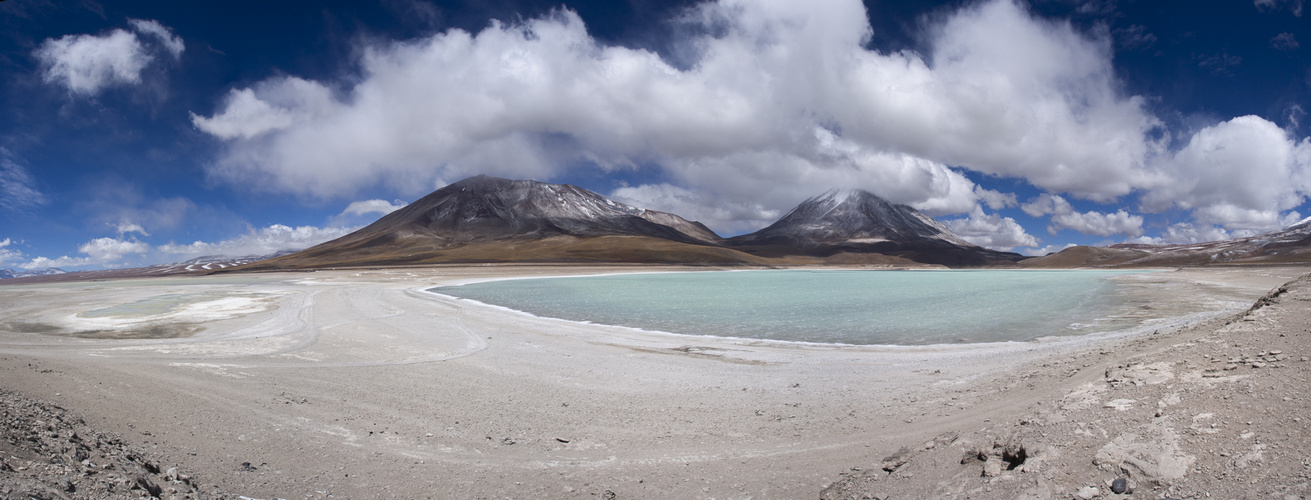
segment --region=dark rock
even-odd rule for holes
[[[908,447],[903,447],[897,452],[890,456],[884,458],[881,467],[884,471],[893,472],[908,462],[911,454],[911,449]]]
[[[1112,483],[1110,487],[1112,492],[1116,494],[1123,494],[1127,493],[1131,491],[1125,478],[1116,478]]]
[[[153,497],[159,497],[162,493],[162,488],[145,476],[138,476],[135,482],[137,487],[139,487],[147,492]]]

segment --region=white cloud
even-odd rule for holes
[[[6,238],[0,241],[0,265],[9,265],[20,261],[23,257],[22,253],[16,250],[7,248],[12,244],[12,239]]]
[[[1042,189],[1105,201],[1128,193],[1158,179],[1147,163],[1160,147],[1147,136],[1161,125],[1138,98],[1120,95],[1108,41],[1080,35],[1067,24],[1038,19],[1012,0],[992,0],[953,13],[928,33],[929,53],[878,53],[864,48],[870,34],[863,5],[855,0],[814,2],[724,0],[699,5],[680,19],[701,34],[685,41],[695,59],[675,67],[653,52],[603,44],[590,37],[578,15],[566,10],[516,24],[496,23],[475,35],[454,29],[428,38],[363,46],[357,76],[335,83],[276,76],[248,88],[233,89],[211,116],[192,116],[196,128],[229,142],[227,154],[209,169],[218,179],[322,197],[344,196],[379,182],[405,193],[478,173],[547,180],[583,160],[611,169],[661,168],[671,185],[687,190],[701,212],[713,215],[722,208],[760,203],[765,211],[785,211],[803,199],[833,187],[858,187],[934,214],[967,213],[981,200],[995,209],[1008,203],[1006,195],[981,189],[947,164],[1002,177],[1021,177]],[[757,219],[716,221],[719,228],[740,227]]]
[[[1025,213],[1035,218],[1058,213],[1070,213],[1074,211],[1073,207],[1063,198],[1059,196],[1045,193],[1022,205],[1021,208]]]
[[[975,194],[981,202],[985,203],[990,209],[998,210],[1005,208],[1018,206],[1018,202],[1015,194],[1011,193],[1005,193],[976,186],[975,190]]]
[[[27,170],[16,161],[12,153],[0,146],[0,208],[10,211],[17,211],[44,204],[46,200],[45,196],[35,186],[35,181]]]
[[[1280,228],[1285,228],[1311,219],[1311,218],[1304,218],[1298,211],[1291,211],[1280,218]]]
[[[1187,144],[1164,163],[1169,173],[1169,181],[1155,186],[1142,197],[1146,210],[1158,211],[1176,207],[1192,211],[1196,219],[1203,224],[1217,224],[1229,229],[1271,230],[1280,228],[1281,214],[1300,205],[1311,188],[1311,140],[1296,142],[1288,137],[1287,132],[1272,122],[1256,116],[1241,116],[1200,130],[1192,136]]]
[[[177,59],[185,48],[183,41],[174,35],[171,30],[155,20],[128,19],[133,29],[158,41],[160,45],[144,46],[137,34],[123,29],[115,29],[106,34],[100,35],[79,34],[47,39],[32,53],[42,64],[44,81],[65,87],[73,94],[92,96],[109,87],[141,84],[141,72],[156,58],[151,54],[161,48]]]
[[[1116,234],[1123,234],[1129,236],[1138,236],[1143,234],[1142,224],[1144,220],[1142,216],[1130,214],[1123,210],[1112,213],[1103,213],[1094,211],[1086,212],[1078,212],[1052,216],[1049,232],[1053,234],[1058,230],[1064,228],[1072,229],[1083,234],[1103,236],[1110,236]]]
[[[1028,256],[1043,256],[1077,246],[1076,244],[1070,243],[1062,245],[1049,245],[1039,248],[1021,248],[1018,253]]]
[[[1133,237],[1141,236],[1143,232],[1142,226],[1144,221],[1142,216],[1130,214],[1122,209],[1112,213],[1104,213],[1095,211],[1079,212],[1066,200],[1060,196],[1045,193],[1020,207],[1029,216],[1038,217],[1051,214],[1051,223],[1048,227],[1048,232],[1054,235],[1061,229],[1071,229],[1081,233],[1100,236],[1110,236],[1116,234],[1122,234]]]
[[[121,29],[117,29],[104,36],[82,35],[67,35],[57,39],[48,39],[33,53],[44,65],[44,81],[61,85],[74,94],[95,95],[103,88],[115,85],[136,84],[140,82],[140,73],[153,58],[144,49],[135,34]]]
[[[113,226],[119,234],[120,238],[131,233],[137,233],[143,236],[151,236],[145,230],[144,228],[137,224],[127,221],[123,221]]]
[[[197,129],[227,142],[226,153],[207,169],[213,177],[237,184],[321,197],[346,197],[379,183],[408,196],[477,173],[549,180],[586,161],[608,170],[660,169],[646,192],[629,194],[655,208],[684,213],[726,233],[766,225],[762,213],[786,211],[803,199],[834,187],[860,188],[938,216],[968,213],[981,202],[993,211],[1017,205],[1015,195],[981,188],[960,171],[1022,180],[1047,192],[1106,204],[1137,193],[1143,211],[1187,210],[1202,224],[1216,224],[1230,231],[1270,230],[1311,191],[1311,139],[1296,140],[1267,120],[1252,116],[1234,118],[1187,134],[1165,129],[1139,96],[1125,95],[1114,69],[1112,40],[1106,32],[1079,33],[1069,23],[1036,18],[1018,0],[986,0],[925,22],[924,53],[867,51],[871,31],[863,5],[856,0],[806,2],[721,0],[697,5],[675,21],[689,25],[675,64],[650,51],[607,45],[591,37],[579,17],[568,9],[517,23],[495,23],[477,34],[454,30],[415,40],[368,42],[359,48],[358,73],[332,82],[279,75],[229,93],[210,115],[191,115]],[[1124,210],[1079,212],[1052,214],[1051,231],[1067,228],[1095,235],[1142,235],[1142,217]],[[1257,0],[1258,8],[1300,8],[1301,0]],[[1188,139],[1176,152],[1167,147],[1175,137]]]
[[[1286,8],[1296,17],[1301,17],[1303,5],[1303,0],[1254,0],[1254,5],[1261,11],[1274,10]]]
[[[1186,223],[1176,223],[1169,227],[1157,237],[1143,236],[1125,241],[1131,243],[1158,244],[1187,244],[1217,241],[1243,236],[1238,234],[1232,234],[1224,229],[1213,225]]]
[[[292,227],[278,224],[261,228],[251,228],[247,233],[237,237],[213,243],[200,241],[196,241],[190,244],[179,244],[171,243],[158,246],[158,250],[166,254],[173,255],[182,260],[204,256],[262,256],[284,251],[301,250],[345,235],[359,228],[338,228],[334,227],[322,228],[311,226]]]
[[[1003,217],[999,214],[986,214],[981,206],[975,206],[969,215],[962,219],[951,219],[942,221],[952,232],[969,242],[984,247],[1002,251],[1012,251],[1017,247],[1036,247],[1038,243],[1037,239],[1030,235],[1013,218]]]
[[[124,234],[136,232],[145,234],[137,224],[125,223],[115,228],[121,232],[118,238],[104,237],[91,240],[78,247],[79,256],[62,256],[57,258],[39,257],[21,263],[22,253],[5,248],[12,244],[8,238],[0,242],[0,262],[13,262],[23,269],[64,268],[112,268],[178,261],[204,256],[225,256],[232,257],[269,255],[278,252],[299,250],[349,234],[359,227],[325,227],[304,226],[294,227],[276,224],[262,228],[251,228],[245,234],[217,242],[196,241],[189,244],[170,243],[156,246],[134,239],[123,238]]]
[[[340,215],[365,215],[370,214],[387,215],[406,206],[406,203],[398,200],[395,203],[377,199],[368,200],[352,202]]]
[[[132,255],[141,256],[151,251],[151,245],[135,240],[128,240],[104,237],[91,240],[79,246],[78,250],[84,257],[63,256],[53,259],[40,256],[18,266],[25,269],[66,268],[93,266],[111,268],[120,267],[128,264],[123,258]]]
[[[147,20],[131,18],[129,22],[135,30],[141,33],[150,35],[156,38],[175,59],[179,58],[185,49],[185,45],[181,38],[174,35],[171,30],[155,20]]]
[[[334,101],[331,91],[319,83],[291,77],[264,81],[252,88],[231,90],[225,98],[223,113],[208,118],[192,114],[192,122],[199,129],[223,139],[251,139],[269,132],[286,129],[298,124],[302,125],[311,124],[318,118],[329,116],[340,108]]]
[[[150,250],[150,245],[136,240],[125,240],[105,237],[94,239],[78,247],[80,253],[88,255],[89,259],[94,262],[111,262],[116,261],[129,254],[144,254]]]
[[[619,202],[638,207],[673,213],[690,220],[700,222],[722,236],[729,237],[748,232],[773,222],[782,215],[780,211],[766,208],[759,203],[741,203],[701,191],[695,191],[669,184],[646,184],[638,186],[625,186],[612,191],[609,197]]]
[[[30,270],[37,269],[58,268],[79,267],[92,264],[87,258],[80,258],[63,256],[55,259],[43,257],[37,257],[26,263],[18,265],[21,268]]]
[[[357,201],[351,203],[340,213],[329,218],[329,226],[336,228],[351,227],[360,227],[375,222],[382,216],[389,214],[406,206],[405,202],[398,200],[391,202],[378,199]]]

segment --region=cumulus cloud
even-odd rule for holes
[[[94,95],[107,86],[139,83],[141,70],[153,59],[144,49],[135,34],[118,28],[105,36],[81,35],[67,35],[58,39],[48,39],[33,53],[45,67],[44,78],[46,82],[62,85],[75,94]]]
[[[189,244],[170,243],[156,246],[124,235],[135,233],[147,236],[138,224],[124,223],[115,227],[120,233],[119,237],[104,237],[91,240],[77,247],[80,255],[51,258],[40,256],[23,262],[23,253],[6,248],[13,244],[8,238],[0,242],[0,262],[12,262],[23,269],[66,268],[114,268],[180,261],[205,256],[235,257],[268,255],[281,252],[301,250],[348,234],[359,227],[326,227],[304,226],[294,227],[276,224],[261,228],[249,228],[245,234],[216,242],[195,241]]]
[[[128,234],[135,233],[145,236],[151,236],[145,230],[144,228],[137,224],[127,221],[123,221],[113,225],[121,237],[122,237]]]
[[[63,86],[73,94],[92,96],[108,87],[140,84],[142,70],[155,59],[135,33],[122,29],[115,29],[106,34],[97,36],[88,34],[66,35],[57,39],[47,39],[32,53],[43,65],[43,78],[46,82]],[[166,27],[154,20],[130,19],[133,28],[158,40],[165,50],[177,58],[184,49],[184,43]]]
[[[1154,237],[1148,236],[1143,236],[1125,241],[1131,243],[1158,244],[1187,244],[1225,240],[1242,235],[1234,235],[1222,228],[1212,225],[1188,223],[1177,223],[1170,226],[1158,236]]]
[[[185,45],[181,38],[174,35],[172,31],[157,21],[131,18],[129,22],[135,30],[143,34],[147,34],[158,40],[175,59],[179,58],[185,49]]]
[[[1301,17],[1303,5],[1303,0],[1254,0],[1254,4],[1261,12],[1274,10],[1287,9],[1296,17]]]
[[[224,99],[224,113],[209,117],[204,117],[191,113],[192,122],[198,129],[223,139],[250,139],[272,131],[286,129],[299,123],[303,124],[319,116],[327,115],[336,107],[329,89],[315,82],[289,77],[260,83],[253,89],[232,89]]]
[[[196,241],[189,244],[179,244],[171,243],[158,246],[158,250],[166,254],[176,256],[180,260],[204,256],[227,256],[231,257],[268,255],[280,252],[300,250],[346,235],[358,228],[345,228],[305,226],[292,227],[278,224],[261,228],[251,228],[247,233],[237,237],[217,242]]]
[[[1311,188],[1311,138],[1295,142],[1277,124],[1256,116],[1242,116],[1199,130],[1184,147],[1163,163],[1172,181],[1155,186],[1142,197],[1144,207],[1152,212],[1176,207],[1192,211],[1197,222],[1204,224],[1217,224],[1228,229],[1271,230],[1279,228],[1282,214],[1300,205]]]
[[[368,200],[352,202],[340,215],[366,215],[371,214],[386,215],[402,208],[408,204],[398,200],[395,203],[377,199],[372,200]]]
[[[1270,44],[1273,48],[1280,50],[1289,51],[1297,49],[1299,45],[1294,34],[1288,32],[1284,32],[1277,35],[1271,39]]]
[[[359,227],[373,222],[384,216],[402,208],[408,204],[400,200],[389,202],[385,200],[374,199],[352,202],[340,213],[330,218],[329,225],[333,227]]]
[[[0,264],[8,265],[20,261],[23,257],[21,252],[9,248],[13,243],[11,239],[7,238],[0,240]]]
[[[1020,207],[1027,214],[1034,217],[1051,215],[1048,232],[1053,235],[1063,229],[1071,229],[1084,234],[1103,236],[1121,234],[1133,237],[1141,236],[1143,232],[1142,226],[1144,221],[1142,216],[1130,214],[1123,209],[1113,213],[1104,213],[1095,211],[1079,212],[1066,200],[1060,196],[1044,193]]]
[[[859,0],[811,2],[720,0],[693,6],[675,21],[689,25],[675,64],[662,54],[597,42],[574,12],[562,9],[540,18],[492,25],[478,33],[451,30],[418,40],[365,42],[358,52],[357,73],[336,81],[277,76],[229,92],[210,113],[192,113],[194,127],[226,143],[226,153],[206,169],[215,180],[325,198],[350,197],[359,189],[382,185],[411,196],[478,173],[549,180],[585,163],[609,171],[653,169],[650,183],[614,192],[641,205],[684,214],[728,234],[760,227],[805,198],[835,187],[860,188],[938,216],[970,213],[980,203],[993,211],[1018,205],[1014,195],[980,188],[963,171],[1024,181],[1048,193],[1109,204],[1136,195],[1142,211],[1186,210],[1201,224],[1219,225],[1229,231],[1269,230],[1311,190],[1311,138],[1299,141],[1261,117],[1237,117],[1186,134],[1166,129],[1139,96],[1125,95],[1114,71],[1111,32],[1080,33],[1067,22],[1040,19],[1015,0],[990,0],[971,4],[925,24],[923,53],[868,51],[871,30]],[[1142,216],[1125,212],[1069,211],[1052,215],[1051,231],[1070,228],[1087,234],[1141,236]],[[1242,60],[1222,52],[1194,62],[1224,72]],[[1117,35],[1137,48],[1152,42],[1142,27]],[[1300,10],[1301,1],[1257,0],[1257,7]]]
[[[123,259],[130,255],[139,256],[147,253],[152,249],[149,244],[135,240],[128,240],[117,238],[102,237],[91,240],[79,246],[78,251],[84,256],[78,257],[62,256],[57,258],[37,257],[25,263],[19,264],[23,269],[68,268],[94,266],[109,268],[122,267],[128,263]]]
[[[105,237],[94,239],[78,247],[80,253],[85,254],[94,262],[109,262],[116,261],[129,254],[142,254],[151,250],[148,244],[134,240],[125,240]]]
[[[1002,251],[1012,251],[1017,247],[1036,247],[1038,243],[1037,239],[1030,235],[1012,217],[1004,217],[999,214],[986,214],[981,206],[976,206],[966,218],[944,220],[943,223],[954,233],[969,242],[984,247]]]
[[[46,200],[45,195],[35,187],[35,181],[27,169],[18,163],[14,155],[7,149],[0,147],[0,207],[8,211],[18,211],[44,204]]]
[[[1147,137],[1161,126],[1138,97],[1122,95],[1113,70],[1110,42],[1078,33],[1069,24],[1038,19],[1013,0],[995,0],[964,8],[945,18],[927,33],[929,52],[882,53],[865,49],[871,30],[858,0],[829,0],[817,3],[722,0],[693,7],[678,20],[700,34],[685,41],[693,60],[675,66],[654,52],[604,44],[592,38],[580,18],[568,9],[517,23],[495,23],[479,33],[452,30],[421,39],[362,46],[358,76],[335,82],[280,76],[229,93],[211,115],[193,114],[195,127],[229,143],[225,156],[208,168],[215,178],[323,197],[348,196],[361,187],[381,183],[407,193],[477,173],[547,179],[582,161],[607,169],[660,168],[666,185],[695,193],[665,200],[698,200],[696,208],[724,229],[759,220],[760,211],[734,209],[761,202],[763,211],[784,211],[805,198],[834,187],[858,187],[937,215],[967,212],[981,201],[991,207],[1006,206],[1006,195],[982,191],[951,165],[992,175],[1022,178],[1046,190],[1107,202],[1156,179],[1148,163],[1161,146]],[[716,219],[736,211],[750,219]]]
[[[729,237],[752,231],[777,220],[783,213],[778,210],[769,209],[757,202],[738,202],[701,191],[697,191],[663,183],[621,187],[611,192],[609,196],[613,200],[633,206],[673,213],[690,220],[700,222],[722,236]]]
[[[975,193],[979,200],[987,205],[989,209],[998,210],[1005,208],[1018,206],[1017,196],[1012,193],[1005,193],[976,186]]]

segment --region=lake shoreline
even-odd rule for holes
[[[590,497],[610,491],[621,497],[808,498],[849,478],[852,467],[870,471],[903,446],[919,445],[953,431],[965,436],[983,427],[1000,432],[1103,376],[1102,369],[1218,328],[1272,288],[1309,271],[1305,268],[1270,268],[1262,271],[1202,270],[1162,273],[1141,284],[1144,294],[1186,300],[1197,287],[1232,296],[1226,315],[1124,337],[982,345],[968,348],[796,345],[709,337],[671,336],[499,312],[417,292],[428,285],[500,277],[560,274],[560,267],[482,267],[341,271],[150,282],[0,288],[11,307],[2,323],[49,311],[72,312],[100,296],[128,302],[160,293],[269,293],[278,297],[273,306],[205,325],[205,329],[188,338],[119,340],[67,338],[38,333],[0,333],[0,387],[72,410],[105,432],[116,433],[224,491],[254,497]],[[1067,494],[1084,486],[1071,477],[1053,478]],[[615,270],[576,268],[580,274]]]

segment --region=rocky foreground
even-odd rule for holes
[[[225,494],[216,488],[203,486],[190,476],[176,467],[163,464],[150,453],[112,434],[97,432],[82,419],[57,406],[23,397],[12,392],[0,391],[0,498],[29,500],[80,499],[125,499],[148,498],[175,499],[228,499],[237,497]]]
[[[890,450],[881,463],[858,464],[820,494],[823,499],[983,498],[1069,499],[1118,498],[1256,498],[1305,499],[1311,496],[1311,399],[1307,392],[1311,367],[1311,277],[1303,277],[1275,290],[1240,315],[1176,332],[1163,332],[1135,341],[1118,352],[1093,352],[1017,374],[1017,383],[1030,388],[1061,385],[1074,388],[1056,399],[1038,402],[1017,413],[1022,416],[979,428],[947,432],[933,439]],[[1067,383],[1082,377],[1082,384]]]

